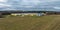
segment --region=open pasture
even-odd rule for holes
[[[2,18],[0,18],[0,30],[60,30],[60,15],[50,15],[48,16],[35,17],[28,17],[30,16],[22,17],[18,17],[20,16],[14,17]]]

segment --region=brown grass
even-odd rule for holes
[[[4,18],[0,19],[0,30],[60,30],[60,16],[56,15],[52,16],[47,16],[35,17],[36,16],[32,17],[27,16],[25,17],[17,17],[19,16],[15,17]]]

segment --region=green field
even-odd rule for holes
[[[0,30],[60,30],[60,15],[49,15],[51,16],[47,16],[35,17],[36,16],[32,17],[27,16],[25,17],[18,17],[20,16],[14,17],[2,18],[0,18]]]

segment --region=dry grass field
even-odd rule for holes
[[[47,16],[35,17],[28,17],[30,16],[22,17],[18,17],[20,16],[14,17],[2,18],[0,18],[0,30],[60,30],[60,15],[49,15],[51,16]]]

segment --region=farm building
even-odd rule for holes
[[[38,16],[43,16],[45,14],[43,13],[11,13],[11,15],[16,16],[21,16],[19,15],[24,16],[30,15],[28,16],[35,16],[33,15]]]
[[[49,15],[56,14],[60,14],[60,12],[50,11],[0,11],[0,16],[7,15],[19,16],[28,16],[26,15],[33,16],[38,16]]]
[[[11,12],[11,15],[16,16],[21,16],[19,15],[24,16],[28,15],[31,16],[35,16],[33,15],[38,16],[42,16],[46,14],[41,11],[17,11],[13,12],[15,11]]]
[[[0,11],[0,17],[6,17],[8,15],[19,16],[28,16],[26,15],[31,16],[42,16],[46,14],[41,11]]]

